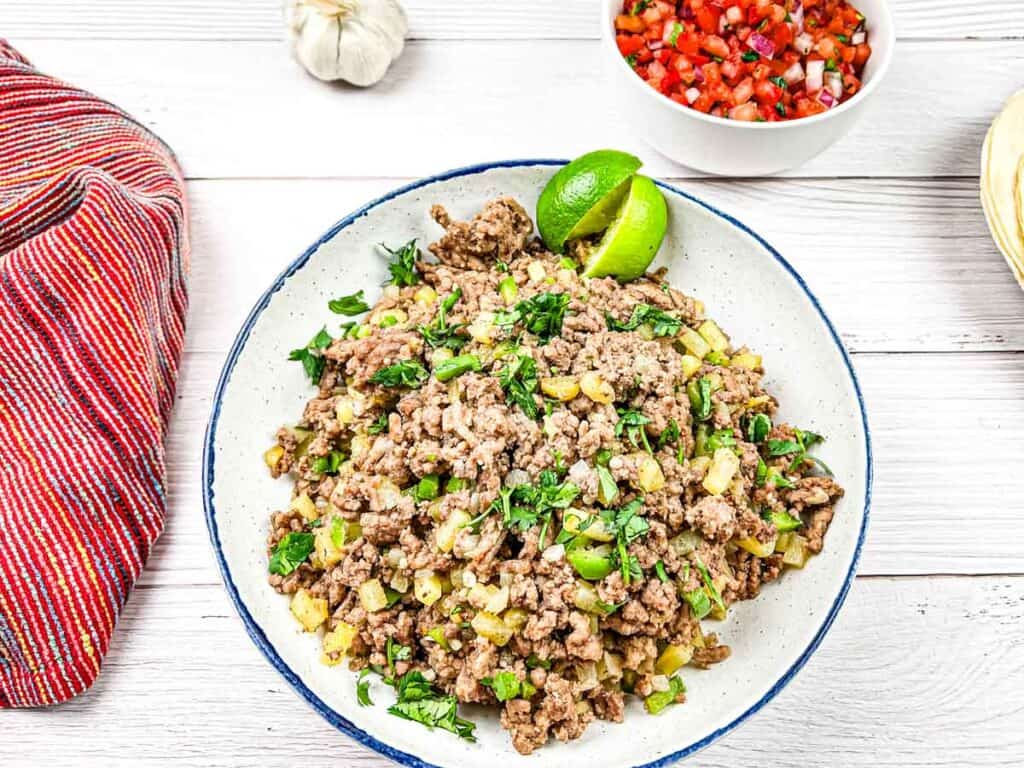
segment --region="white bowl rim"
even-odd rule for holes
[[[653,89],[628,66],[614,43],[614,20],[607,22],[602,18],[602,43],[619,61],[617,65],[650,96],[679,113],[708,124],[741,130],[757,130],[761,131],[784,130],[795,125],[804,126],[826,121],[839,114],[849,111],[862,102],[875,90],[888,71],[894,54],[895,42],[894,22],[888,0],[880,0],[883,9],[884,23],[878,31],[882,33],[887,43],[879,68],[854,96],[834,109],[808,117],[772,122],[742,121],[716,117],[682,105]],[[622,0],[605,0],[605,15],[616,5],[621,5]],[[873,47],[872,56],[876,55]]]
[[[288,279],[304,267],[314,253],[344,229],[373,209],[399,196],[434,183],[485,172],[493,169],[564,165],[569,161],[561,159],[515,159],[466,166],[421,179],[395,189],[368,203],[339,221],[282,271],[249,313],[230,350],[217,384],[203,448],[202,486],[204,513],[215,556],[226,590],[250,637],[262,654],[303,700],[339,731],[394,762],[409,768],[441,768],[414,755],[392,747],[352,723],[313,692],[282,658],[245,605],[234,582],[221,545],[213,490],[216,434],[224,393],[238,358],[245,347],[256,321]],[[726,725],[681,749],[633,768],[664,768],[705,748],[736,728],[772,700],[802,668],[817,649],[834,622],[853,582],[867,532],[872,494],[873,470],[872,445],[865,404],[859,382],[847,351],[828,316],[799,273],[763,238],[741,222],[700,199],[664,182],[655,180],[660,188],[698,205],[749,235],[771,255],[797,283],[818,314],[841,356],[857,398],[865,442],[865,490],[863,515],[854,553],[843,583],[820,627],[798,658],[776,681],[760,699]]]

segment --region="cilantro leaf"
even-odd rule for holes
[[[398,701],[387,710],[390,714],[419,723],[431,728],[436,727],[441,728],[469,741],[475,741],[474,731],[475,724],[457,716],[457,701],[455,696],[441,694],[416,670],[402,676],[397,682]]]
[[[702,577],[706,589],[711,599],[721,611],[725,611],[726,607],[719,591],[712,581],[709,571],[699,556],[695,556],[695,564]]]
[[[664,564],[662,560],[658,560],[655,564],[655,572],[658,578],[662,582],[667,582],[670,580],[665,568]]]
[[[381,413],[378,417],[367,429],[368,434],[379,434],[389,430],[389,415],[386,413]]]
[[[309,341],[305,347],[291,351],[288,359],[292,361],[300,361],[308,377],[314,385],[318,385],[323,373],[326,362],[320,351],[329,347],[333,339],[324,327]]]
[[[499,382],[505,393],[508,401],[517,405],[530,418],[535,420],[538,416],[538,408],[534,395],[538,386],[538,379],[535,361],[527,354],[517,354],[501,370],[498,376]]]
[[[307,559],[314,549],[314,534],[306,532],[293,532],[285,535],[277,544],[271,556],[269,563],[269,573],[285,576],[293,572]]]
[[[419,360],[411,358],[380,369],[371,376],[370,382],[388,387],[402,387],[415,388],[420,386],[429,378],[429,373]]]
[[[462,296],[461,289],[457,287],[444,298],[440,304],[437,317],[431,325],[420,325],[417,329],[424,338],[427,344],[433,348],[446,348],[458,352],[468,341],[468,337],[457,333],[466,324],[449,324],[447,315]]]
[[[766,439],[772,428],[772,421],[766,414],[758,413],[749,418],[747,424],[747,438],[752,443],[761,443]]]
[[[525,330],[538,336],[541,345],[545,344],[560,334],[566,310],[571,298],[568,293],[558,293],[544,292],[519,302],[510,310],[500,312],[495,319],[495,325],[510,326],[521,322]]]
[[[698,381],[690,381],[686,386],[687,393],[695,418],[699,421],[706,421],[710,418],[713,406],[711,380],[706,376],[702,376]]]
[[[614,434],[617,438],[621,438],[624,434],[634,447],[638,447],[642,444],[647,453],[653,453],[646,434],[645,426],[651,422],[650,418],[644,415],[640,411],[632,409],[616,409],[620,419],[616,422]]]
[[[356,293],[329,301],[328,307],[333,313],[349,316],[357,315],[367,311],[369,307],[365,300],[363,290],[356,291]]]
[[[611,331],[633,331],[642,325],[647,324],[651,326],[655,337],[676,336],[684,325],[682,320],[664,311],[645,303],[641,303],[634,306],[629,320],[623,322],[616,320],[609,312],[605,314],[607,326]]]
[[[365,679],[371,674],[371,670],[364,668],[360,673],[357,681],[356,692],[358,704],[363,707],[368,706],[372,706],[373,702],[369,695],[369,680]]]
[[[527,681],[520,681],[513,671],[500,671],[492,677],[482,678],[481,684],[492,689],[499,702],[503,702],[519,697],[527,699],[536,693],[536,688]]]
[[[674,443],[680,439],[681,431],[677,422],[674,418],[669,420],[668,427],[658,436],[657,445],[659,449],[668,444]]]
[[[768,457],[776,457],[798,453],[802,452],[802,447],[798,442],[791,440],[776,440],[775,439],[767,441],[768,453]]]
[[[411,286],[419,283],[421,278],[416,268],[416,263],[421,254],[416,245],[417,240],[413,239],[396,250],[390,248],[382,243],[379,245],[393,258],[388,267],[391,277],[390,284],[397,286]]]
[[[327,455],[314,458],[310,464],[310,469],[318,474],[334,475],[338,473],[340,465],[346,459],[345,454],[339,451],[330,451]]]

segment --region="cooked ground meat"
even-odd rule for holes
[[[322,349],[309,349],[319,389],[296,426],[282,428],[265,460],[274,476],[289,474],[296,481],[292,505],[270,517],[268,546],[272,588],[293,596],[294,615],[310,631],[325,627],[324,662],[377,670],[399,685],[412,674],[444,702],[503,704],[501,720],[518,752],[529,753],[551,739],[577,739],[595,717],[621,722],[626,695],[648,696],[648,708],[686,700],[675,677],[684,663],[698,669],[723,661],[731,650],[701,628],[703,619],[725,619],[730,603],[756,597],[763,586],[820,551],[842,490],[807,453],[822,437],[786,424],[771,423],[778,403],[762,386],[761,358],[735,346],[695,300],[668,286],[659,272],[622,285],[611,278],[582,278],[577,263],[545,251],[524,208],[509,197],[490,202],[470,222],[455,221],[438,205],[431,214],[446,231],[411,267],[414,278],[389,287],[365,320]]]

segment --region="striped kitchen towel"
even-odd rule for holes
[[[168,148],[119,108],[40,72],[0,40],[0,708],[47,705],[62,702],[86,690],[96,678],[120,612],[163,526],[167,494],[163,445],[183,343],[188,245],[183,179]]]

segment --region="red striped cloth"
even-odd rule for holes
[[[183,342],[188,247],[183,179],[168,148],[121,110],[83,91],[37,72],[16,52],[0,40],[0,707],[40,706],[64,701],[87,689],[96,678],[117,619],[164,523],[166,474],[163,444]]]

